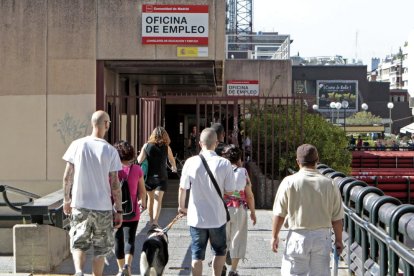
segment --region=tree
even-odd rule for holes
[[[259,150],[259,155],[263,156],[272,152],[272,147],[276,147],[278,153],[286,153],[277,155],[274,161],[274,166],[281,172],[282,176],[287,174],[287,170],[290,168],[297,170],[296,157],[296,148],[302,143],[307,143],[315,145],[319,152],[321,162],[338,171],[348,174],[350,171],[350,166],[352,158],[351,153],[347,150],[348,142],[344,130],[340,127],[331,124],[318,114],[309,113],[297,106],[279,106],[277,107],[261,108],[259,116],[252,116],[246,124],[249,128],[249,133],[260,133],[257,135],[253,135],[252,140],[253,144],[259,143],[263,145]],[[267,171],[272,171],[269,164],[259,164],[264,172],[264,166],[267,166]],[[303,137],[303,142],[300,141],[301,136]],[[299,134],[303,131],[303,135]]]
[[[383,122],[382,121],[381,117],[373,115],[371,112],[361,111],[363,112],[358,112],[348,118],[347,119],[347,124],[352,125],[369,125],[380,124]]]

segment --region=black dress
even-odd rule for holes
[[[145,149],[146,154],[148,162],[148,170],[147,179],[145,184],[147,191],[157,190],[166,191],[168,175],[167,168],[168,146],[164,144],[160,144],[162,145],[148,143]]]

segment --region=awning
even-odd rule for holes
[[[414,133],[414,123],[412,123],[408,125],[403,127],[403,128],[400,129],[400,132],[406,134],[407,132],[410,133]]]
[[[349,133],[377,133],[384,132],[384,126],[382,125],[346,125],[345,128],[346,132]]]

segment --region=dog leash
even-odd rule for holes
[[[164,228],[161,230],[165,233],[167,233],[170,229],[178,220],[184,216],[184,214],[177,214],[177,216]]]

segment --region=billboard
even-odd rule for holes
[[[227,82],[227,95],[230,96],[259,96],[259,84],[258,80],[230,80],[228,81]]]
[[[193,45],[208,45],[208,28],[209,24],[208,20],[209,16],[208,11],[208,5],[162,5],[142,4],[142,44],[170,44]]]
[[[330,102],[340,102],[347,101],[349,105],[347,109],[351,111],[357,111],[358,103],[358,80],[316,80],[317,96],[317,103],[319,107],[319,111],[330,111]]]

